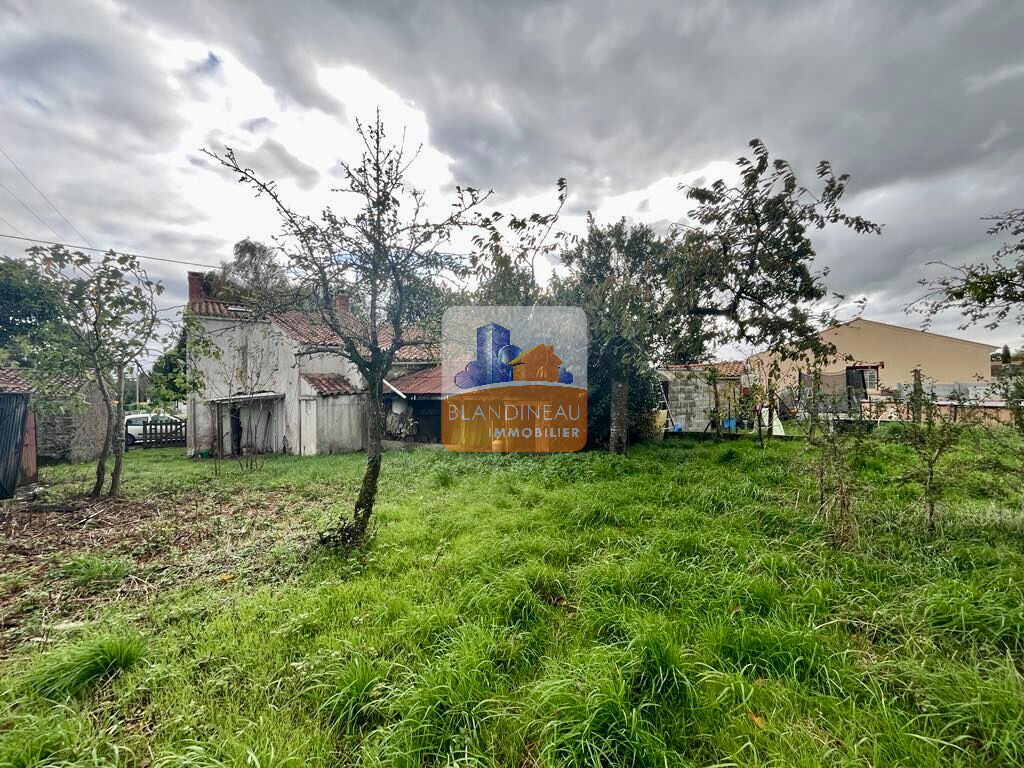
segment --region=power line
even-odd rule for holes
[[[0,215],[0,222],[9,227],[19,234],[23,236],[23,233],[19,230],[12,224]]]
[[[61,246],[77,250],[105,253],[114,249],[103,249],[70,244],[57,241],[50,241],[4,233],[0,233],[0,237],[22,241]],[[220,269],[221,266],[176,259],[148,256],[122,251],[113,252],[141,259],[192,266],[202,267],[208,269]]]
[[[71,229],[81,238],[91,246],[92,244],[68,219],[56,206],[32,181],[25,173],[4,150],[1,146],[0,152],[19,173],[32,187],[50,206]]]
[[[49,224],[45,221],[31,208],[25,203],[11,190],[2,182],[0,182],[0,186],[31,215],[59,238],[62,236]]]

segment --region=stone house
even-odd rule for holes
[[[189,455],[236,455],[273,452],[306,455],[346,452],[364,449],[366,441],[366,406],[365,383],[354,365],[335,353],[319,351],[341,345],[341,341],[314,313],[298,310],[284,310],[256,318],[247,307],[207,296],[202,273],[189,272],[189,312],[206,349],[190,352],[188,362],[190,376],[198,373],[203,385],[189,396],[187,407],[187,448]],[[395,378],[433,363],[432,352],[424,347],[407,347],[400,351],[391,373]],[[345,296],[337,296],[337,313],[356,322]]]
[[[90,379],[78,381],[44,382],[30,369],[2,368],[0,372],[0,392],[20,393],[28,398],[30,409],[26,432],[34,431],[35,455],[39,460],[50,461],[85,462],[97,459],[101,451],[106,430],[107,414],[98,386]]]

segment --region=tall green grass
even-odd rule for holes
[[[494,766],[837,765],[992,766],[1024,763],[1024,686],[1018,661],[1024,646],[1024,537],[1019,533],[1020,492],[994,462],[951,499],[942,536],[928,535],[912,497],[894,489],[905,457],[889,445],[859,469],[867,491],[857,504],[863,523],[861,548],[838,552],[816,514],[813,479],[802,472],[803,445],[738,443],[640,445],[626,458],[595,453],[549,456],[463,456],[426,451],[386,456],[376,536],[366,550],[351,557],[309,551],[300,570],[279,584],[200,585],[164,594],[129,616],[147,636],[145,665],[140,640],[104,640],[18,656],[6,679],[0,721],[0,756],[18,765],[86,765],[98,761],[175,766],[489,765]],[[355,495],[361,457],[272,458],[254,475],[173,458],[157,451],[130,454],[128,493],[192,497],[204,486],[219,497],[242,493],[313,533],[325,499],[342,506]],[[120,604],[99,619],[109,623],[130,618]],[[97,685],[117,670],[115,685]]]

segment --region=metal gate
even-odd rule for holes
[[[21,465],[21,457],[24,431],[28,412],[28,399],[24,394],[12,393],[0,393],[0,499],[12,498],[17,487]]]

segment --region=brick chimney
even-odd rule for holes
[[[188,271],[188,295],[189,301],[200,300],[205,297],[204,284],[204,275],[202,272]]]
[[[350,314],[350,303],[349,296],[345,293],[337,293],[335,297],[335,303],[336,311],[339,315],[344,314]]]

